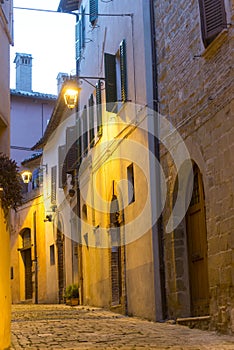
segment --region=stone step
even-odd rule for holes
[[[208,316],[189,317],[185,318],[177,318],[176,321],[177,324],[187,326],[190,328],[197,328],[203,330],[209,330],[211,316],[207,315]]]

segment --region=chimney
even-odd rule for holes
[[[61,89],[63,84],[69,77],[70,76],[66,73],[59,72],[57,76],[57,94],[59,95]]]
[[[16,90],[18,90],[30,92],[32,91],[32,55],[30,54],[20,53],[16,53],[16,57],[15,58],[14,63],[16,63]]]

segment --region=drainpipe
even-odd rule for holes
[[[34,237],[34,254],[35,272],[35,304],[38,304],[38,265],[37,248],[37,233],[36,228],[37,230],[36,223],[36,210],[33,214],[33,219]]]
[[[161,302],[161,309],[162,319],[166,319],[167,315],[166,291],[165,282],[165,275],[164,252],[163,230],[163,226],[162,213],[153,228],[153,234],[157,242],[157,253],[154,249],[154,254],[158,254],[159,270]],[[151,41],[152,66],[153,100],[153,108],[156,113],[159,113],[159,107],[158,84],[157,59],[156,34],[155,16],[154,11],[154,6],[155,0],[149,0],[150,11]],[[156,174],[158,178],[156,181],[158,208],[161,208],[161,182],[160,173],[159,170]],[[154,154],[160,165],[160,144],[158,138],[154,137]],[[157,305],[157,299],[156,301],[156,307]],[[158,318],[156,314],[156,319]],[[158,281],[155,282],[158,283]]]

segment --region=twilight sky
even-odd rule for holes
[[[57,84],[56,77],[59,72],[64,72],[70,74],[74,74],[75,70],[75,16],[67,14],[42,12],[28,10],[14,9],[14,45],[11,49],[10,65],[11,75],[11,80],[10,87],[15,89],[15,64],[13,63],[16,52],[32,54],[33,59],[32,78],[32,89],[37,92],[57,94]],[[26,7],[53,10],[57,10],[60,0],[14,0],[14,7]]]

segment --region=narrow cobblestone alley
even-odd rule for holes
[[[233,337],[224,335],[219,336],[213,332],[208,332],[177,325],[165,323],[156,323],[132,317],[127,317],[98,308],[78,306],[79,307],[71,307],[63,305],[13,305],[12,310],[12,345],[11,349],[29,349],[33,350],[40,349],[80,349],[84,350],[89,349],[123,349],[128,350],[152,349],[195,350],[202,349],[216,350],[226,349],[229,350],[234,350],[234,341]]]

